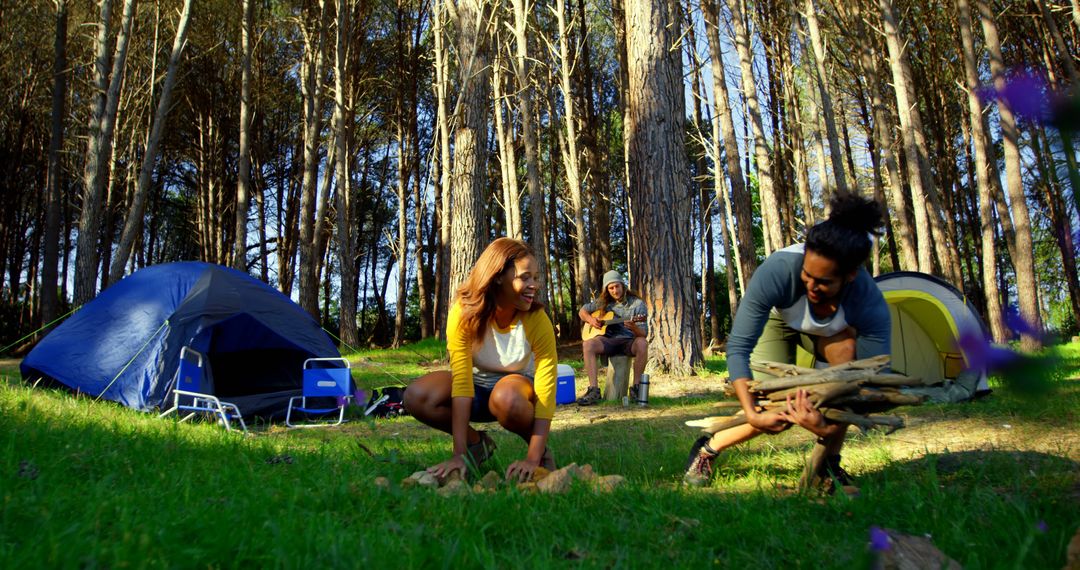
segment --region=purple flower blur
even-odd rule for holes
[[[1009,349],[996,346],[991,343],[982,330],[976,328],[961,331],[957,343],[958,347],[967,358],[969,368],[976,370],[994,371],[1005,368],[1018,361],[1020,355]]]
[[[887,532],[877,526],[870,526],[870,547],[873,552],[882,552],[891,549],[891,540]]]
[[[1039,533],[1045,534],[1048,530],[1048,524],[1043,520],[1041,520],[1036,523],[1035,528]]]
[[[1040,122],[1045,122],[1051,119],[1051,103],[1048,88],[1045,80],[1040,76],[1030,71],[1025,70],[1012,73],[1006,77],[1003,86],[999,89],[993,86],[985,86],[977,90],[977,94],[985,104],[995,100],[1006,103],[1011,110],[1020,118]]]
[[[1019,313],[1017,308],[1014,306],[1009,308],[1004,317],[1005,324],[1015,333],[1028,335],[1038,337],[1042,337],[1042,331],[1024,319]]]

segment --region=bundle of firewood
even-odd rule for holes
[[[758,407],[767,412],[780,412],[786,409],[788,396],[794,397],[798,390],[804,389],[814,406],[819,409],[828,420],[856,425],[865,431],[879,426],[886,428],[889,433],[903,427],[903,419],[896,415],[880,415],[902,405],[918,405],[925,401],[925,396],[906,393],[901,389],[923,386],[923,380],[901,374],[881,372],[889,365],[889,356],[881,356],[854,361],[823,369],[807,368],[772,362],[753,363],[750,368],[776,376],[770,379],[749,381],[749,387]],[[747,423],[741,409],[735,416],[710,417],[686,422],[690,426],[703,428],[704,433],[711,434]],[[724,391],[727,395],[735,397],[734,386],[727,384]],[[738,406],[738,401],[721,405]]]

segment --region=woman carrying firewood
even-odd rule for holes
[[[451,370],[431,372],[413,382],[405,392],[404,403],[407,410],[422,423],[453,435],[453,456],[427,470],[441,479],[455,472],[465,476],[466,460],[478,467],[490,457],[496,445],[485,432],[473,429],[469,422],[495,422],[524,439],[528,447],[525,457],[507,467],[506,477],[527,481],[539,465],[554,471],[555,463],[547,443],[551,420],[554,414],[557,367],[556,343],[552,323],[536,298],[541,286],[535,254],[523,241],[500,237],[486,248],[457,292],[447,320],[447,346]]]
[[[805,242],[775,252],[755,271],[737,311],[726,348],[730,379],[748,423],[699,438],[690,451],[684,482],[698,487],[711,481],[713,461],[722,450],[762,434],[776,434],[797,424],[817,436],[814,456],[827,458],[816,472],[804,474],[803,485],[835,480],[844,485],[851,483],[848,475],[840,466],[840,451],[849,425],[827,421],[801,389],[781,412],[766,412],[758,407],[748,385],[752,378],[750,362],[764,360],[794,364],[798,345],[814,355],[819,366],[828,366],[889,353],[891,324],[887,304],[870,274],[862,267],[871,252],[873,234],[879,235],[884,216],[879,203],[850,194],[834,197],[829,218],[809,229]]]

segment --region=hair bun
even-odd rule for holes
[[[879,203],[871,199],[861,197],[853,193],[841,194],[837,193],[830,201],[830,207],[831,211],[828,220],[836,225],[864,233],[882,234],[880,228],[884,221],[884,211]]]

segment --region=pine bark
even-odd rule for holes
[[[252,55],[251,32],[253,25],[253,0],[242,0],[241,45],[241,101],[240,110],[238,171],[233,252],[232,257],[232,266],[241,271],[247,272],[246,246],[248,214],[251,192],[251,162],[250,133],[252,108],[251,103],[251,59]]]
[[[525,0],[512,0],[514,15],[514,23],[515,53],[512,59],[518,92],[519,112],[525,156],[526,175],[530,212],[530,244],[537,254],[538,273],[543,276],[548,273],[549,254],[545,234],[545,215],[543,190],[540,182],[539,155],[534,110],[535,87],[532,77],[528,39],[528,16],[532,11],[532,6]],[[547,295],[541,290],[540,301],[546,303]]]
[[[695,308],[692,262],[693,248],[688,232],[679,231],[692,216],[684,142],[681,52],[676,46],[679,9],[675,2],[654,0],[627,3],[627,42],[629,58],[629,87],[627,132],[629,152],[631,206],[638,234],[633,253],[636,261],[632,283],[645,292],[650,315],[650,355],[659,367],[688,376],[702,361]]]
[[[45,222],[41,277],[41,306],[42,324],[48,324],[57,318],[59,301],[58,271],[62,201],[61,166],[61,153],[64,137],[65,106],[67,94],[67,41],[68,9],[67,0],[56,0],[52,105],[50,118],[51,122],[45,207]]]
[[[317,190],[319,163],[319,150],[322,127],[323,93],[322,87],[324,71],[327,21],[329,12],[326,0],[318,0],[318,10],[303,14],[300,29],[303,42],[303,52],[299,74],[303,112],[302,133],[303,155],[303,168],[300,187],[299,230],[299,266],[298,293],[300,306],[314,317],[318,317],[319,284],[316,269],[321,256],[315,245],[318,234],[315,227],[325,214],[317,211]],[[332,167],[333,161],[328,159],[327,166]]]
[[[734,226],[732,250],[735,258],[740,291],[744,291],[757,265],[754,245],[751,200],[749,192],[746,187],[727,90],[719,26],[719,0],[702,0],[702,10],[706,24],[712,72],[714,109],[724,147],[725,163],[730,184],[729,224]],[[718,168],[717,173],[722,176],[722,172]],[[729,203],[725,198],[725,205]]]
[[[351,190],[348,147],[349,135],[346,106],[346,87],[348,68],[347,40],[351,35],[350,9],[347,0],[337,0],[336,5],[337,26],[334,68],[334,143],[336,147],[337,229],[338,256],[341,285],[339,337],[346,346],[354,346],[359,344],[356,316],[357,294],[355,260],[356,245],[353,236]]]
[[[77,307],[95,297],[97,284],[98,244],[100,226],[102,193],[104,186],[101,169],[103,159],[104,129],[103,123],[109,89],[109,45],[111,14],[111,0],[100,0],[100,21],[95,43],[95,56],[93,74],[93,91],[88,131],[86,159],[84,164],[82,202],[76,251],[74,286],[74,303]]]
[[[916,137],[916,131],[921,129],[921,122],[918,117],[914,102],[911,97],[911,80],[901,39],[893,0],[879,0],[879,7],[885,33],[903,142],[915,221],[916,239],[916,246],[918,254],[918,270],[925,273],[934,273],[933,239],[929,215],[927,211],[928,195],[923,169],[923,161],[920,157],[921,150]]]
[[[123,275],[125,266],[129,261],[135,241],[141,234],[146,200],[152,188],[152,176],[157,160],[158,151],[168,114],[172,106],[172,94],[177,78],[180,59],[185,45],[190,20],[192,0],[185,0],[180,16],[153,122],[143,156],[136,187],[125,219],[125,223],[117,249],[109,270],[109,278],[112,283],[120,280]]]
[[[1021,317],[1032,330],[1042,330],[1042,322],[1037,299],[1037,283],[1034,270],[1033,245],[1029,211],[1025,196],[1021,170],[1022,166],[1019,147],[1019,131],[1010,103],[1000,99],[998,104],[1006,167],[1006,179],[1015,238],[1015,255],[1013,263],[1015,269],[1018,301]],[[993,12],[987,0],[975,0],[982,25],[984,38],[990,58],[990,67],[995,88],[1001,93],[1005,87],[1005,68]],[[1022,348],[1027,351],[1039,350],[1042,345],[1041,339],[1035,336],[1024,334],[1021,341]]]
[[[814,80],[817,86],[822,107],[836,189],[843,194],[849,193],[850,189],[847,180],[835,122],[835,117],[831,97],[827,87],[826,53],[818,22],[814,0],[806,0],[804,5],[814,58]]]
[[[523,239],[523,229],[521,225],[520,195],[517,174],[517,160],[514,148],[513,123],[513,115],[511,111],[509,121],[504,118],[504,106],[509,106],[503,88],[505,82],[504,71],[504,59],[501,53],[501,45],[497,45],[495,59],[492,69],[492,84],[494,99],[495,131],[499,154],[502,179],[502,202],[506,224],[506,235],[514,239]]]
[[[783,233],[780,224],[780,202],[774,192],[774,185],[772,177],[772,153],[765,135],[757,93],[757,88],[752,69],[753,53],[751,47],[749,32],[746,27],[742,0],[727,0],[731,13],[736,46],[739,57],[744,100],[746,104],[754,143],[754,152],[756,159],[756,171],[761,199],[761,212],[765,237],[765,252],[766,256],[786,245],[781,243]]]
[[[439,238],[436,257],[435,288],[435,308],[434,313],[437,338],[445,338],[446,319],[449,307],[450,291],[450,256],[451,252],[450,213],[452,194],[451,184],[450,123],[447,107],[448,64],[445,43],[445,7],[451,0],[436,0],[433,21],[435,76],[436,120],[438,136],[438,159],[440,179],[436,189],[436,214]]]
[[[453,167],[452,204],[444,223],[450,226],[450,266],[449,291],[451,295],[464,280],[487,243],[489,231],[484,197],[488,122],[488,58],[485,36],[488,18],[483,0],[459,0],[456,13],[459,80],[462,89],[459,98],[460,119],[455,131]],[[454,224],[450,224],[449,216],[453,217]]]
[[[580,172],[580,168],[574,100],[570,79],[570,72],[572,65],[569,48],[570,38],[570,31],[566,23],[566,11],[565,0],[557,0],[555,8],[559,39],[560,89],[563,95],[564,127],[563,163],[567,189],[573,209],[576,275],[579,283],[577,303],[582,304],[588,301],[593,292],[589,271],[587,238]]]

